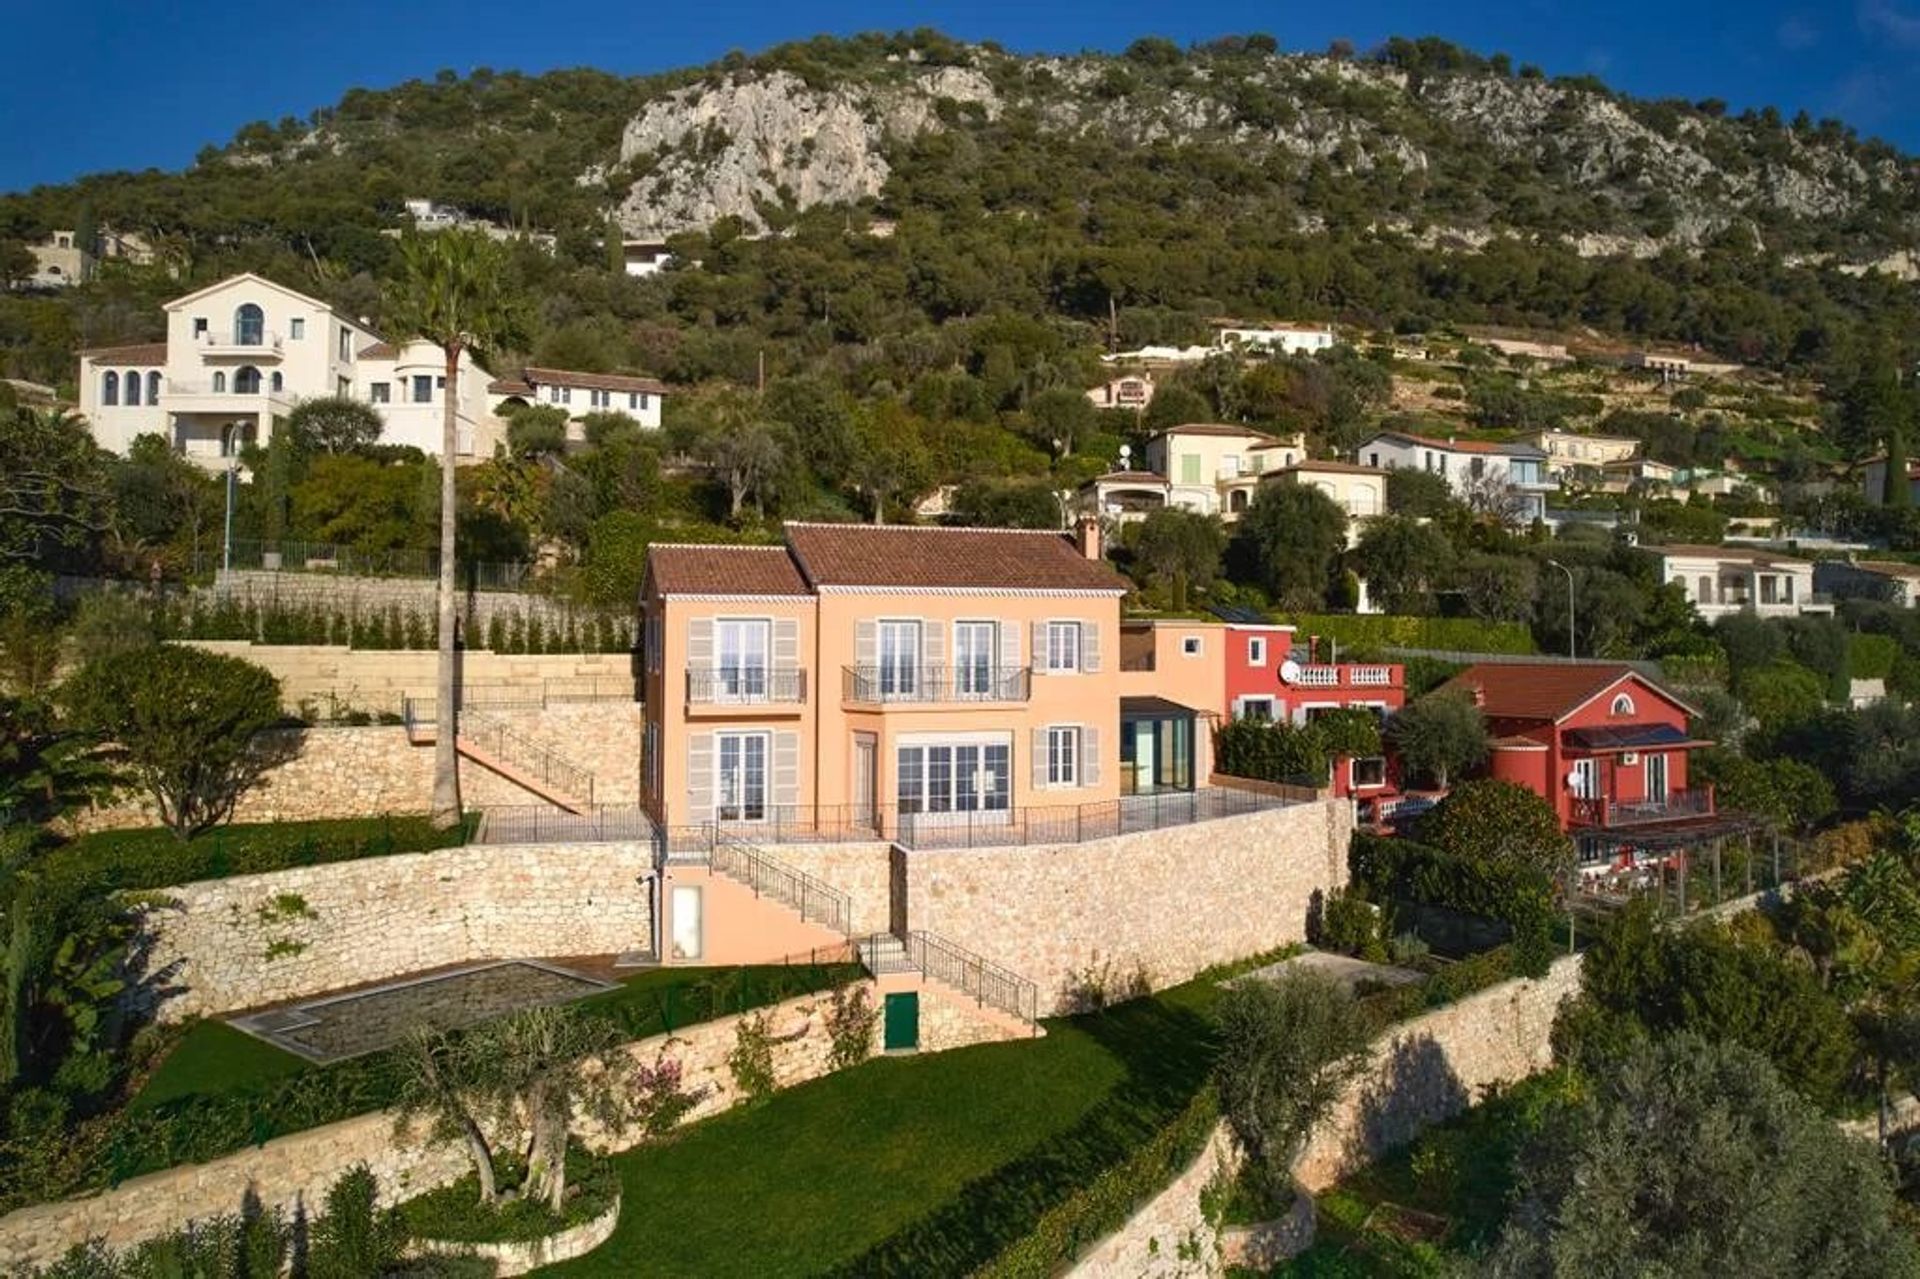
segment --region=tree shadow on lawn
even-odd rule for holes
[[[1125,1160],[1186,1106],[1209,1078],[1216,1050],[1213,1025],[1197,1009],[1160,998],[1146,998],[1052,1024],[1048,1033],[1086,1035],[1125,1066],[1124,1079],[1072,1127],[965,1187],[936,1210],[826,1273],[835,1277],[905,1274],[961,1274],[973,1271],[1032,1230],[1039,1218],[1105,1170]]]

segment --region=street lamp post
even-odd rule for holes
[[[1568,567],[1556,560],[1548,559],[1548,564],[1566,575],[1568,583],[1568,615],[1569,619],[1568,654],[1570,661],[1576,657],[1575,604],[1575,587],[1573,575]]]
[[[226,498],[224,522],[222,564],[223,575],[231,572],[231,556],[233,536],[233,520],[237,458],[230,451],[226,476],[225,493]]]

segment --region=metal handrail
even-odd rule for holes
[[[514,731],[492,716],[480,711],[464,709],[455,727],[456,737],[466,739],[537,778],[550,789],[591,808],[594,794],[594,773]],[[408,731],[431,724],[437,726],[437,699],[407,697],[402,699],[402,717]]]
[[[651,815],[638,805],[596,805],[576,814],[546,805],[491,806],[481,810],[481,820],[472,841],[479,844],[498,845],[597,843],[624,843],[651,844],[656,838],[656,827]]]
[[[1026,701],[1031,693],[1031,669],[1025,666],[973,665],[898,666],[878,663],[843,667],[843,697],[848,702],[862,704],[912,704]]]
[[[1033,1025],[1038,1019],[1038,987],[1033,981],[941,937],[921,930],[913,930],[902,939],[910,956],[924,975]]]
[[[796,910],[804,920],[821,925],[844,935],[851,935],[851,903],[848,895],[817,878],[768,855],[756,847],[715,828],[709,850],[709,867],[748,886],[757,897],[765,895]]]
[[[685,673],[688,703],[706,705],[747,705],[804,703],[806,699],[806,679],[804,670],[760,667],[745,667],[731,670],[690,669]]]
[[[1576,798],[1573,802],[1572,818],[1575,825],[1612,829],[1661,823],[1714,815],[1714,792],[1711,786],[1671,791],[1663,800],[1619,801],[1604,797]]]

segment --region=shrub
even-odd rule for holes
[[[727,1064],[736,1087],[745,1101],[753,1103],[769,1099],[777,1088],[773,1052],[773,1041],[764,1013],[740,1018],[736,1025],[735,1045],[728,1055]]]
[[[1384,962],[1387,953],[1385,943],[1386,925],[1381,908],[1368,900],[1363,889],[1355,884],[1334,893],[1328,897],[1323,910],[1316,943],[1323,948],[1375,962]]]
[[[1527,788],[1504,780],[1484,779],[1461,784],[1419,821],[1419,838],[1453,857],[1527,865],[1551,877],[1565,873],[1572,863],[1573,850],[1570,839],[1561,831],[1557,815],[1547,802]]]
[[[1505,922],[1511,929],[1518,970],[1533,977],[1544,973],[1554,953],[1553,935],[1560,919],[1554,880],[1538,867],[1524,863],[1458,856],[1409,840],[1384,837],[1357,831],[1350,846],[1349,865],[1352,882],[1384,902],[1404,901],[1426,903]]]
[[[1439,787],[1445,790],[1453,776],[1480,764],[1488,754],[1486,719],[1479,706],[1463,692],[1442,690],[1421,697],[1394,714],[1386,727],[1386,737],[1410,772],[1431,776]]]
[[[1343,648],[1398,648],[1479,653],[1530,654],[1537,651],[1529,625],[1515,622],[1489,622],[1468,618],[1438,618],[1376,614],[1366,615],[1293,613],[1281,619],[1296,626],[1299,634],[1317,635],[1338,643]]]
[[[679,1062],[666,1056],[663,1050],[651,1064],[639,1063],[634,1068],[632,1114],[633,1123],[647,1137],[659,1137],[672,1130],[697,1102],[697,1098],[685,1091],[683,1068]]]
[[[163,822],[182,840],[227,819],[240,795],[255,783],[273,759],[256,744],[256,735],[280,719],[280,682],[266,670],[245,661],[188,647],[165,645],[119,653],[88,665],[63,688],[63,698],[77,729],[98,738],[158,805]]]
[[[1272,782],[1281,782],[1317,787],[1326,785],[1329,765],[1322,740],[1307,726],[1240,718],[1224,725],[1215,732],[1215,768],[1223,774]]]
[[[1318,973],[1291,970],[1272,980],[1249,978],[1233,984],[1221,998],[1218,1010],[1220,1048],[1215,1074],[1222,1111],[1248,1154],[1251,1168],[1276,1200],[1291,1197],[1291,1164],[1315,1124],[1332,1108],[1347,1084],[1363,1070],[1372,1038],[1372,1025],[1350,995],[1334,981]]]
[[[873,1003],[870,988],[864,983],[856,983],[833,990],[825,1025],[831,1041],[829,1060],[831,1069],[838,1070],[856,1065],[866,1060],[872,1053],[875,1028],[880,1014]]]

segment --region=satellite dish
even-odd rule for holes
[[[1576,769],[1568,773],[1565,780],[1570,787],[1579,784],[1581,777],[1580,771]]]
[[[1123,443],[1119,448],[1118,453],[1120,468],[1124,470],[1129,465],[1131,454],[1131,446]]]
[[[1300,665],[1289,657],[1280,664],[1278,672],[1281,682],[1290,685],[1296,683],[1301,671]]]

